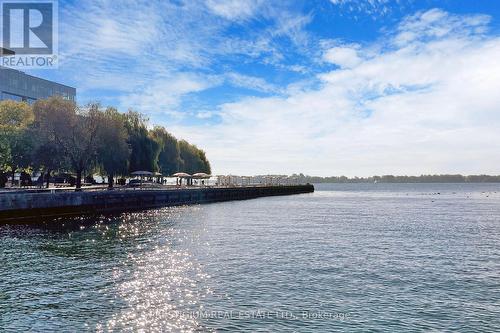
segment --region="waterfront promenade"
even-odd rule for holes
[[[81,191],[66,189],[21,190],[17,191],[11,190],[0,193],[0,223],[13,223],[34,222],[47,218],[53,218],[74,215],[113,213],[169,206],[207,203],[225,201],[251,199],[260,197],[297,194],[314,192],[314,185],[305,185],[243,186],[221,187],[184,187],[132,188],[120,188],[113,190],[109,190],[101,188],[91,188]]]

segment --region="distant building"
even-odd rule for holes
[[[38,99],[45,99],[54,96],[61,96],[68,100],[75,101],[76,93],[76,89],[65,85],[54,82],[29,75],[20,71],[4,67],[0,67],[0,100],[8,100],[25,101],[31,104],[35,102]]]

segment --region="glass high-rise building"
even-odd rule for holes
[[[31,104],[35,102],[38,99],[45,99],[54,96],[61,96],[66,99],[74,101],[76,96],[76,89],[62,84],[32,76],[20,71],[4,67],[0,67],[0,100],[5,100],[7,99],[19,101],[25,101]]]

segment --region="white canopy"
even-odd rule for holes
[[[194,175],[193,173],[193,178],[198,178],[200,179],[209,178],[212,176],[205,173],[195,173]]]
[[[175,177],[182,178],[191,178],[192,176],[186,173],[182,172],[179,172],[172,175]]]

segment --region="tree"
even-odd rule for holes
[[[32,109],[28,103],[22,102],[18,102],[10,100],[0,101],[0,128],[26,128],[32,123],[34,119],[34,115]]]
[[[70,169],[68,160],[62,151],[60,147],[52,142],[37,142],[34,148],[32,156],[34,168],[35,167],[43,170],[45,174],[45,184],[46,188],[49,188],[50,182],[50,178],[52,171],[59,170],[66,170]]]
[[[97,134],[99,130],[99,104],[88,104],[84,109],[79,109],[74,102],[62,99],[61,97],[53,97],[43,101],[37,101],[34,106],[35,112],[38,117],[36,126],[40,135],[49,144],[56,147],[68,160],[73,170],[76,174],[76,187],[78,191],[81,187],[81,180],[84,170],[89,170],[96,160],[97,150]]]
[[[4,169],[10,164],[11,156],[9,141],[7,135],[7,133],[2,129],[0,129],[0,170]]]
[[[204,151],[201,150],[194,145],[190,144],[184,140],[180,140],[179,143],[181,163],[181,168],[184,172],[191,173],[203,172],[209,174],[211,173],[211,169],[210,164],[207,159]]]
[[[28,127],[32,124],[34,117],[32,109],[27,103],[8,100],[4,101],[0,101],[0,152],[1,154],[0,161],[4,167],[10,167],[12,174],[12,184],[14,181],[14,174],[18,168],[27,168],[30,164],[33,141],[31,136],[27,132]]]
[[[32,148],[34,143],[26,128],[22,128],[20,129],[12,130],[9,135],[10,153],[10,163],[12,174],[12,181],[14,181],[14,176],[15,172],[19,169],[25,169],[29,167],[31,162],[31,158]]]
[[[76,116],[70,126],[65,139],[61,142],[67,153],[73,169],[76,173],[76,189],[79,190],[81,186],[82,175],[84,171],[90,169],[92,165],[96,162],[98,145],[97,144],[97,135],[99,132],[99,104],[88,104],[86,108],[76,110]]]
[[[83,172],[93,172],[98,165],[108,176],[109,186],[112,187],[115,175],[123,175],[129,171],[160,171],[164,174],[171,174],[178,171],[210,173],[210,165],[203,151],[183,140],[179,141],[162,127],[155,127],[152,131],[148,130],[148,119],[138,112],[130,111],[126,114],[120,114],[115,108],[109,108],[103,111],[98,103],[90,104],[80,109],[74,102],[58,97],[53,97],[45,100],[38,100],[32,107],[27,104],[10,101],[0,102],[0,169],[14,171],[31,167],[43,170],[46,175],[48,188],[51,172],[73,170],[76,174],[76,187],[80,190]]]
[[[114,183],[114,176],[118,174],[123,175],[127,174],[128,168],[128,162],[130,155],[130,150],[127,142],[128,136],[127,130],[125,127],[125,123],[126,119],[124,115],[119,113],[115,108],[109,108],[100,114],[100,127],[98,135],[98,149],[97,154],[98,158],[98,162],[108,176],[108,184],[109,188],[112,188]]]
[[[126,122],[125,126],[128,132],[128,140],[131,150],[129,169],[131,172],[136,171],[147,171],[154,172],[158,170],[158,158],[160,151],[160,145],[150,134],[147,128],[147,118],[146,118],[138,112],[130,111],[126,114]]]
[[[202,149],[197,148],[197,152],[201,165],[200,163],[201,168],[200,171],[208,174],[211,174],[211,166],[209,161],[206,155],[205,151],[201,150]]]
[[[152,137],[160,144],[160,152],[158,158],[158,163],[159,171],[164,175],[170,175],[175,173],[179,171],[179,167],[181,162],[179,144],[177,140],[174,136],[167,132],[165,128],[160,126],[156,126],[151,133]]]
[[[70,164],[63,146],[58,143],[61,139],[56,131],[63,126],[65,121],[72,117],[72,111],[77,106],[60,98],[52,98],[50,99],[37,101],[33,106],[33,111],[35,119],[30,131],[35,143],[33,147],[32,158],[33,166],[43,170],[45,175],[47,189],[50,183],[50,176],[52,171],[60,169],[70,169]]]

